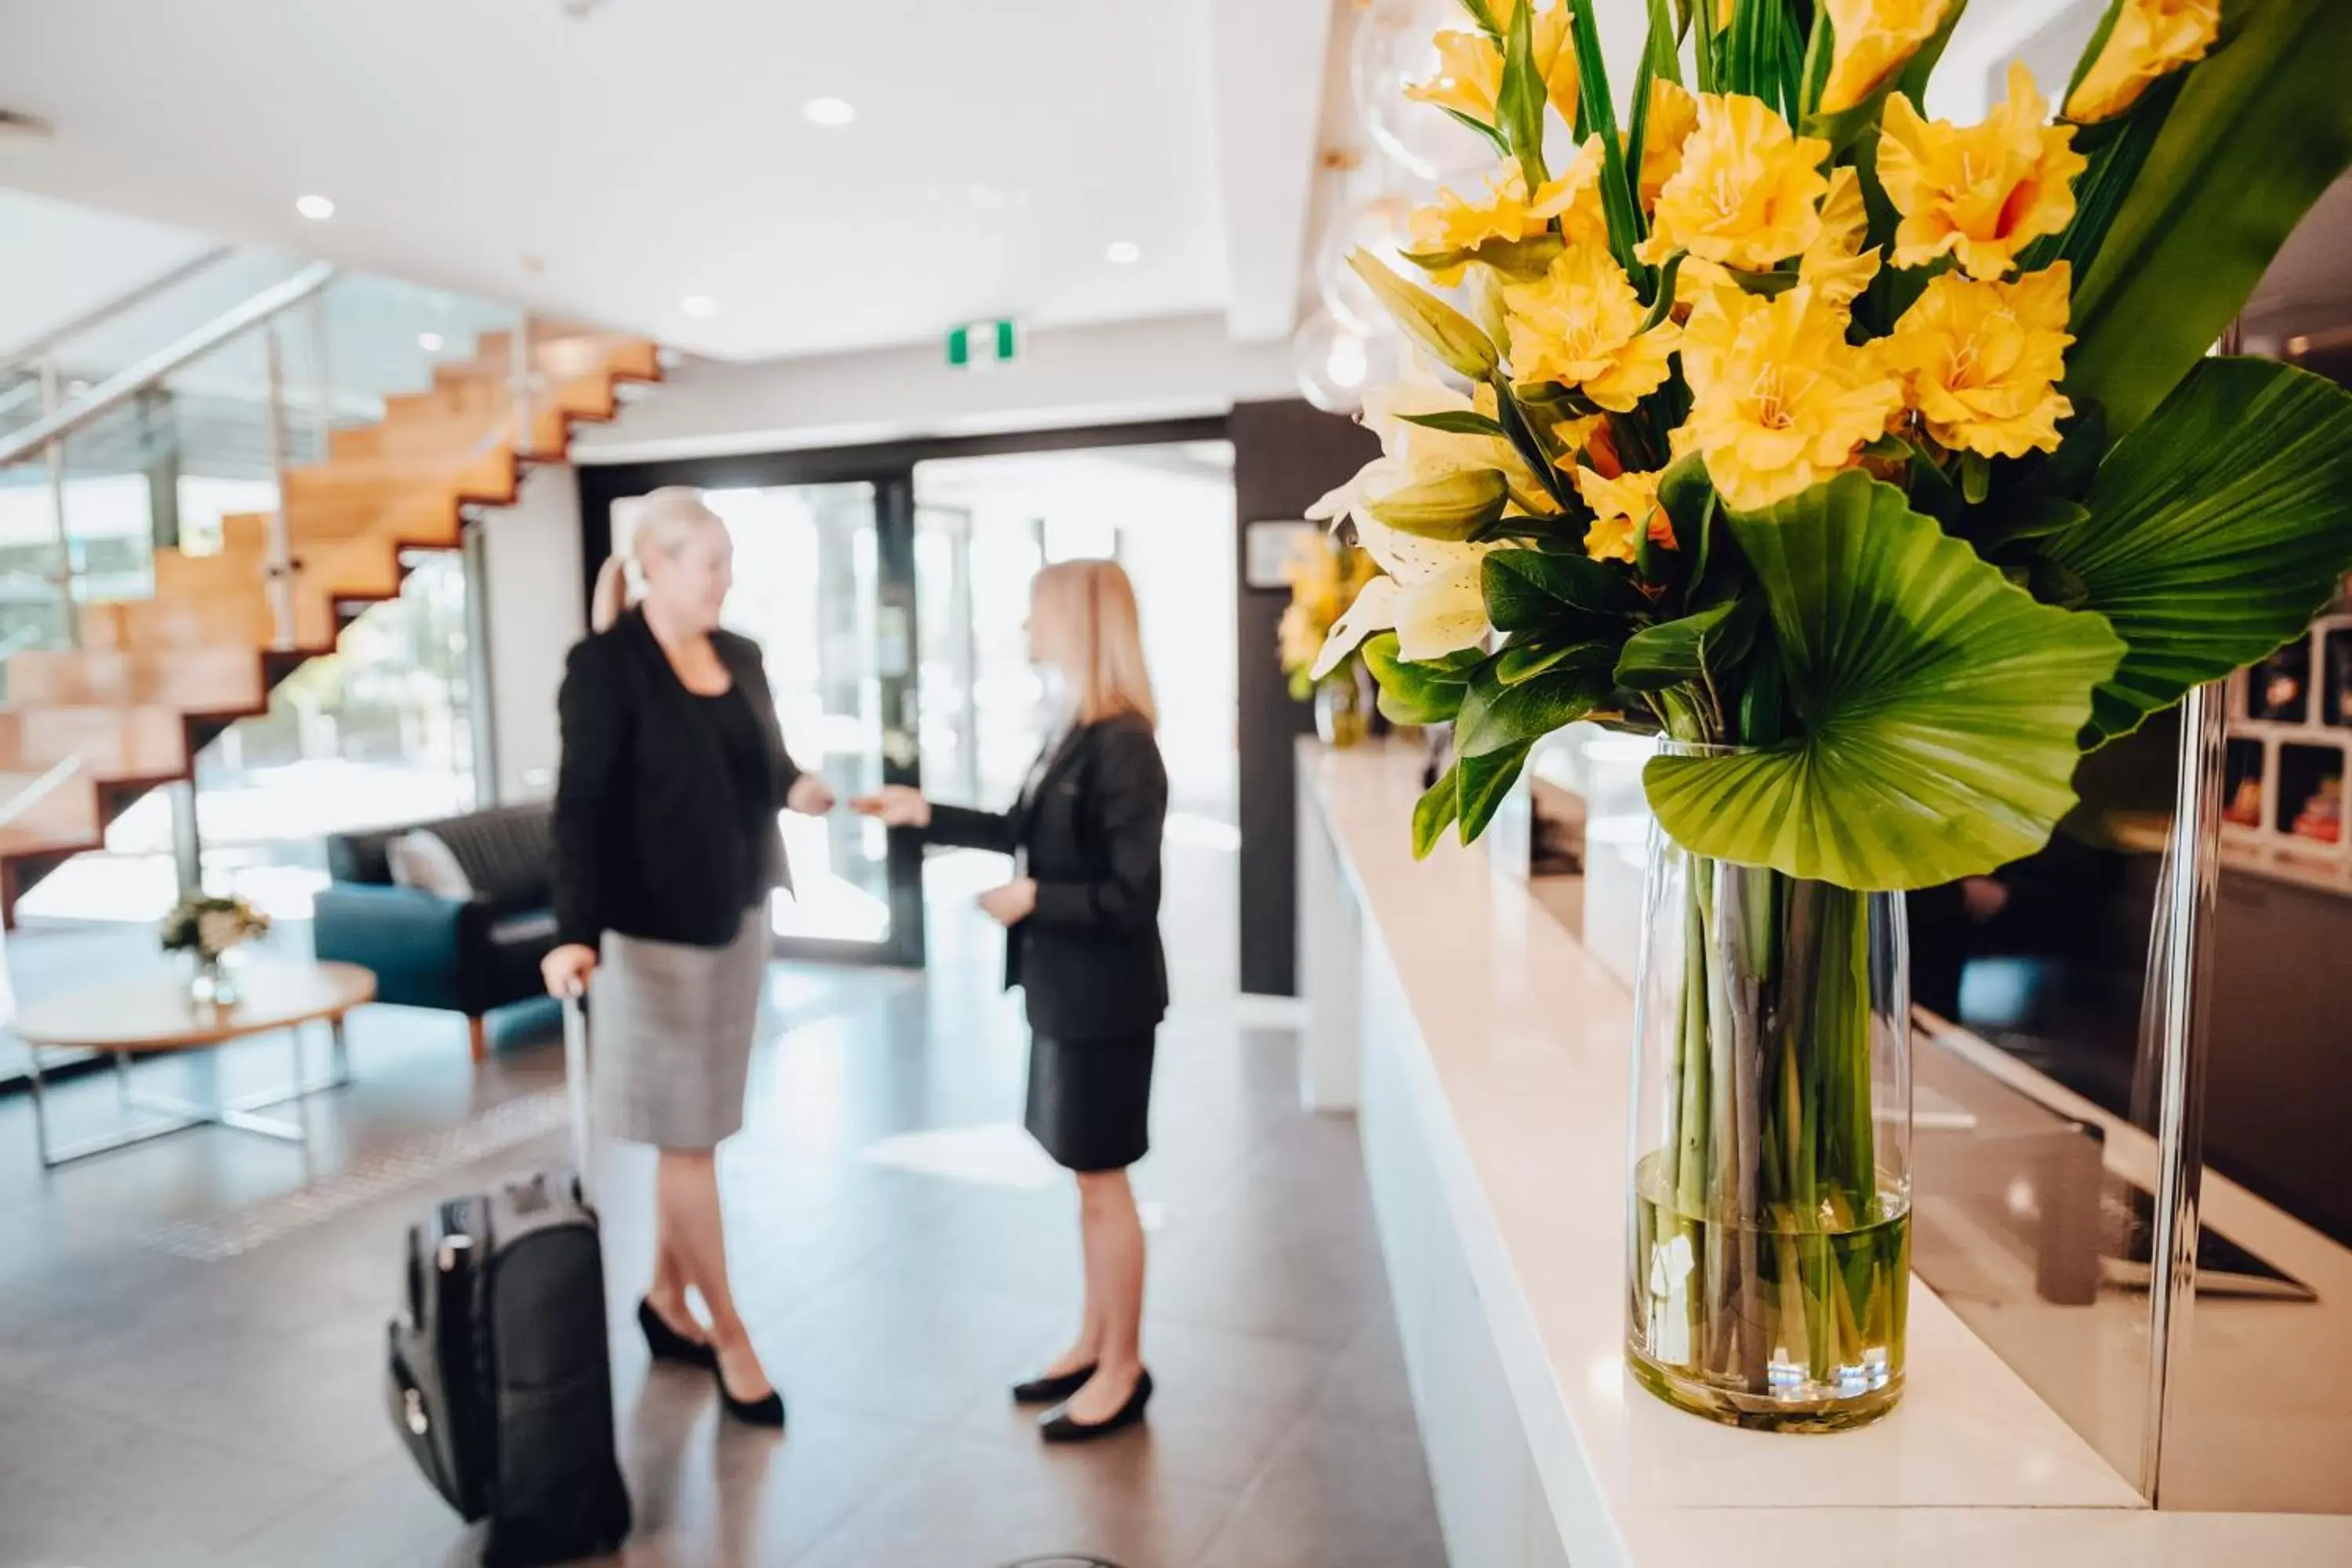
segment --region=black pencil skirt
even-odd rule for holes
[[[1121,1170],[1143,1157],[1149,1147],[1149,1109],[1155,1046],[1153,1036],[1076,1041],[1032,1037],[1024,1127],[1057,1163],[1076,1173]]]

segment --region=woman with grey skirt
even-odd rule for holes
[[[790,885],[777,812],[828,812],[834,796],[821,777],[799,771],[786,752],[757,645],[718,624],[731,581],[731,543],[724,526],[694,489],[671,487],[646,497],[631,552],[643,598],[631,609],[627,571],[617,554],[599,572],[591,635],[572,649],[559,700],[562,749],[555,811],[554,889],[559,943],[542,963],[548,989],[559,996],[591,992],[595,1088],[604,1131],[657,1147],[656,1265],[637,1317],[653,1357],[710,1370],[728,1414],[756,1426],[782,1426],[784,1405],[766,1376],[730,1296],[715,1161],[716,1145],[740,1129],[770,937],[764,907],[772,889]],[[696,1317],[688,1291],[699,1296],[709,1324]]]

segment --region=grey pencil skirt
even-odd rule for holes
[[[771,946],[763,903],[747,910],[737,937],[725,946],[709,949],[605,932],[591,994],[592,1068],[601,1132],[672,1151],[713,1148],[742,1127],[750,1053],[756,1035],[762,978]]]

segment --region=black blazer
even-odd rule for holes
[[[1025,800],[1002,815],[934,804],[927,839],[940,844],[1028,854],[1026,871],[1038,887],[1035,911],[1007,933],[1005,985],[1024,985],[1028,1021],[1037,1035],[1069,1041],[1148,1036],[1167,1012],[1168,986],[1159,925],[1162,839],[1168,789],[1164,765],[1148,721],[1125,714],[1076,729],[1066,738]]]
[[[758,857],[761,890],[791,884],[781,833],[772,821],[756,845],[747,847],[721,744],[638,611],[631,610],[606,631],[588,637],[572,648],[559,698],[562,755],[554,813],[552,888],[559,941],[594,946],[604,931],[698,946],[722,946],[738,935],[743,915],[743,858]],[[780,810],[799,772],[785,748],[757,643],[723,629],[711,634],[715,648],[768,739],[773,809]]]

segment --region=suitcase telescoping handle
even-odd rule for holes
[[[569,1104],[573,1161],[582,1202],[593,1207],[593,1100],[590,1089],[589,1040],[583,994],[576,991],[562,997],[565,1081]]]

